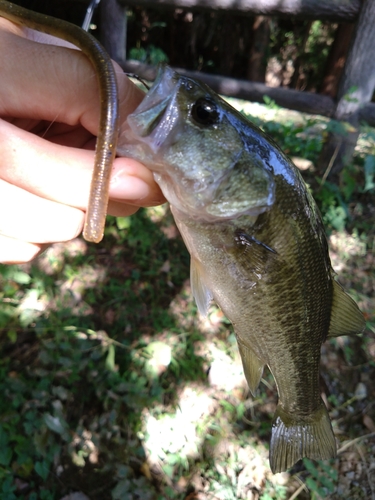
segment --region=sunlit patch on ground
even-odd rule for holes
[[[333,268],[338,272],[342,271],[345,267],[349,259],[353,257],[363,258],[363,257],[367,256],[366,243],[363,238],[361,239],[358,235],[335,231],[329,236],[330,251],[330,255]],[[369,258],[373,260],[373,257],[370,253]]]

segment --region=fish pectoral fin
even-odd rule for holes
[[[328,413],[322,400],[321,405],[309,417],[301,417],[297,415],[291,415],[283,410],[279,405],[276,410],[272,427],[272,433],[270,445],[270,466],[273,473],[285,471],[294,465],[296,462],[304,457],[317,460],[334,458],[336,455],[336,443]]]
[[[245,245],[251,248],[252,248],[254,244],[259,246],[263,248],[265,250],[274,254],[278,253],[272,248],[267,245],[263,242],[257,239],[253,236],[240,229],[239,229],[235,231],[235,237],[236,243],[241,245]]]
[[[278,266],[282,265],[280,256],[277,251],[260,238],[260,239],[249,233],[249,231],[237,228],[233,233],[234,239],[234,245],[228,250],[236,261],[237,264],[241,269],[243,273],[250,273],[255,279],[257,275],[261,275],[264,273],[272,273]]]
[[[251,394],[255,397],[263,372],[264,364],[259,358],[251,349],[246,346],[237,338],[238,346],[242,361],[245,377],[247,381]]]
[[[206,317],[210,303],[213,298],[213,294],[204,281],[204,274],[202,270],[201,265],[196,259],[192,257],[191,260],[190,276],[192,292],[196,302],[199,311],[202,316]]]
[[[365,320],[355,301],[346,293],[339,283],[333,280],[333,298],[332,303],[330,325],[328,335],[328,337],[334,337],[344,335],[351,335],[363,333],[365,326]]]

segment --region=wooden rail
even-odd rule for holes
[[[330,163],[333,174],[339,172],[351,159],[358,135],[360,121],[364,121],[375,127],[375,104],[370,103],[375,86],[375,0],[162,0],[102,0],[105,9],[106,3],[116,1],[123,7],[125,16],[125,6],[137,6],[157,8],[183,8],[191,10],[204,9],[242,12],[247,15],[291,16],[295,18],[328,20],[334,22],[356,22],[355,31],[339,88],[337,100],[323,95],[282,88],[271,88],[258,83],[221,77],[183,70],[178,71],[199,78],[220,93],[263,103],[263,96],[268,96],[280,106],[304,112],[322,115],[349,122],[356,132],[342,136],[330,134],[322,152],[318,168],[322,172]],[[145,78],[150,78],[150,68],[133,61],[117,60],[125,70],[136,73]],[[109,48],[110,44],[103,40],[104,45]],[[333,166],[331,160],[335,156]]]
[[[182,8],[190,10],[222,10],[230,12],[240,12],[246,15],[262,15],[284,17],[290,17],[306,19],[318,19],[336,22],[353,22],[357,19],[361,4],[361,0],[119,0],[119,3],[125,6],[135,6],[159,8],[165,7],[172,8]]]
[[[280,87],[269,87],[264,84],[214,75],[196,71],[191,71],[181,68],[173,68],[179,73],[194,78],[198,79],[210,86],[213,90],[220,94],[230,97],[234,97],[255,102],[264,103],[264,96],[268,96],[279,106],[301,112],[319,115],[334,118],[336,106],[336,101],[328,96],[311,92],[301,91]],[[156,75],[156,68],[152,66],[135,61],[125,61],[121,63],[124,71],[136,74],[146,80],[153,81]],[[369,125],[375,127],[375,103],[368,102],[360,110],[359,117],[361,121],[365,122]]]

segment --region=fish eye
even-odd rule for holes
[[[212,101],[206,98],[199,98],[194,104],[191,109],[191,115],[194,121],[200,125],[204,125],[206,126],[211,125],[217,122],[219,118],[219,113],[216,104]]]

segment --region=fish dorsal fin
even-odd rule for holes
[[[264,364],[253,351],[237,339],[238,344],[243,366],[244,372],[251,394],[255,397],[257,389],[259,385],[263,372]]]
[[[335,337],[343,335],[350,335],[359,334],[363,332],[365,328],[365,320],[355,301],[347,294],[339,283],[333,280],[333,299],[332,303],[330,325],[328,335],[328,337]]]
[[[211,291],[207,286],[204,281],[204,277],[203,272],[201,268],[201,264],[196,259],[192,257],[191,262],[190,275],[192,292],[196,302],[199,311],[202,316],[206,317],[210,303],[213,298],[213,295]]]

